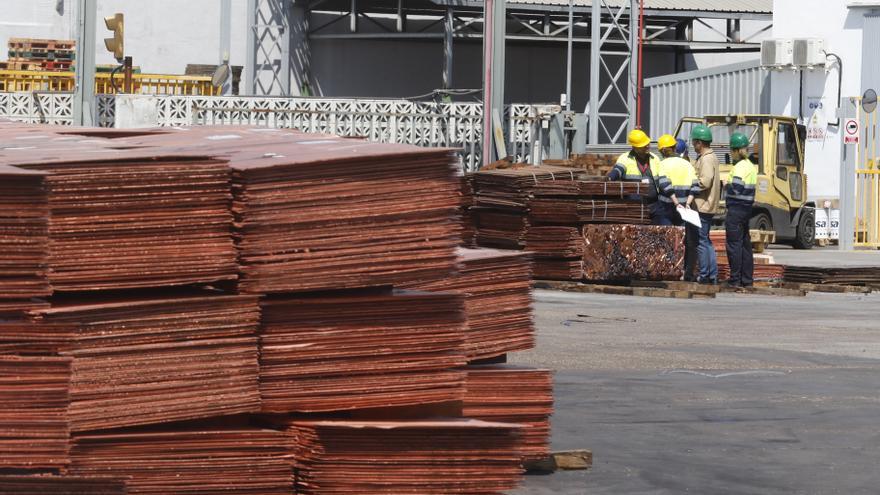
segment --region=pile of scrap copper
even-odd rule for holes
[[[682,277],[684,270],[684,227],[674,227],[634,225],[585,225],[583,231],[585,242],[584,271],[584,279],[590,281],[677,280]]]
[[[145,130],[77,129],[0,122],[0,130],[13,145],[0,149],[0,493],[182,494],[187,493],[434,493],[495,494],[519,484],[523,461],[548,451],[552,391],[550,376],[542,370],[517,370],[518,376],[480,367],[535,345],[531,308],[531,256],[522,252],[461,248],[462,183],[452,152],[272,129],[210,127]],[[487,382],[506,389],[503,394],[489,394]],[[507,183],[526,190],[530,177]]]

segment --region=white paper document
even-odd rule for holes
[[[698,212],[680,205],[677,209],[677,211],[683,220],[688,223],[697,227],[701,227],[701,221]]]

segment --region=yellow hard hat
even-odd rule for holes
[[[632,147],[637,148],[641,148],[649,146],[651,141],[650,137],[643,131],[639,129],[635,129],[629,133],[628,138],[628,142]]]
[[[664,134],[659,138],[658,143],[658,149],[670,148],[674,148],[677,144],[676,140],[673,136],[668,134]]]

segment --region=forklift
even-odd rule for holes
[[[675,135],[687,141],[694,126],[701,124],[707,125],[713,133],[712,147],[721,162],[721,179],[725,184],[733,166],[728,138],[735,132],[740,132],[750,137],[750,158],[758,167],[756,196],[750,224],[751,229],[776,232],[776,243],[790,244],[797,249],[811,249],[815,241],[815,203],[807,200],[807,177],[804,171],[804,145],[807,128],[798,124],[796,118],[784,116],[743,114],[745,115],[709,115],[702,118],[686,117],[679,122]],[[714,220],[719,223],[723,222],[725,212],[724,199],[722,195],[722,211]],[[695,156],[691,147],[691,157]]]

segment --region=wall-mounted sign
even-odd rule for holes
[[[860,126],[859,122],[855,119],[846,119],[844,126],[844,144],[858,144],[860,140]]]
[[[808,124],[807,129],[806,142],[822,142],[825,140],[827,133],[827,125],[820,117],[819,109],[816,109]]]

